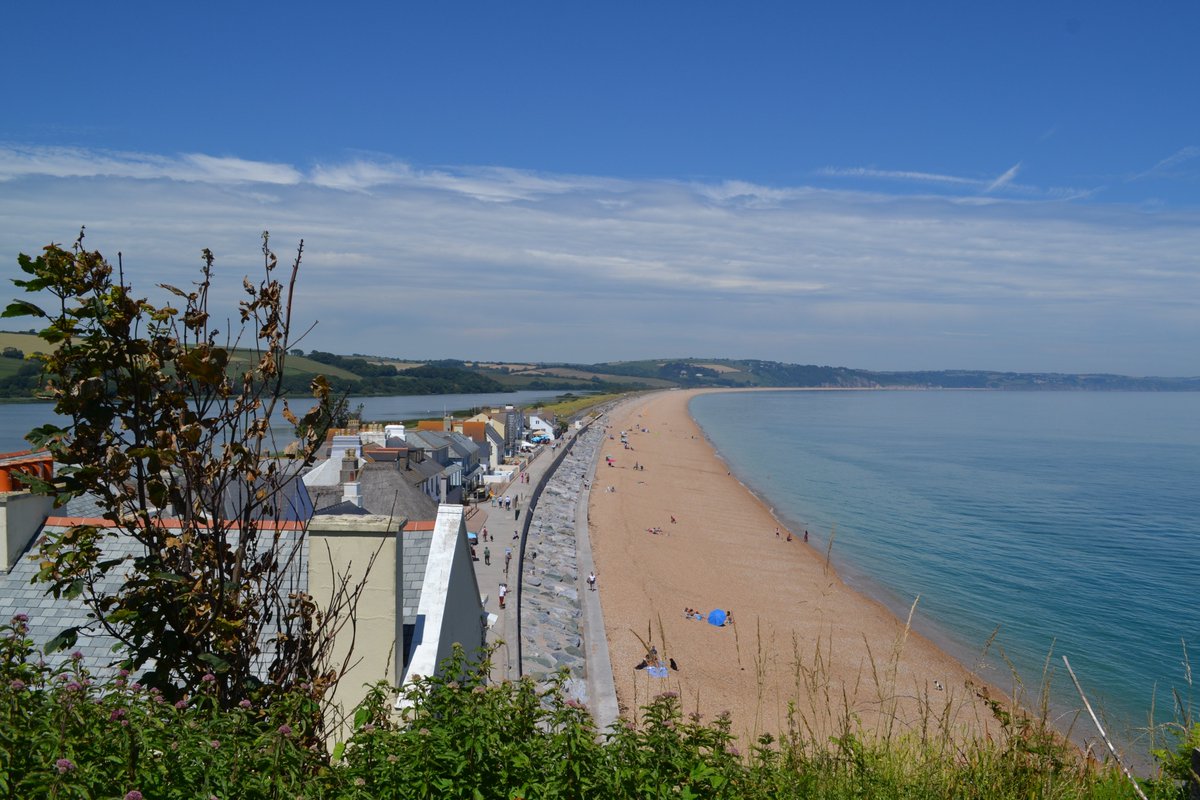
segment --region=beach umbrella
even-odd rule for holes
[[[721,609],[714,609],[708,614],[707,621],[709,624],[720,627],[724,625],[726,621],[726,612]]]

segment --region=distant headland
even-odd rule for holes
[[[285,367],[287,392],[307,395],[312,377],[324,374],[336,391],[358,396],[488,393],[527,390],[598,391],[610,393],[663,388],[799,388],[1036,390],[1059,391],[1200,391],[1200,377],[1142,377],[1108,374],[1005,372],[978,370],[872,371],[847,367],[789,363],[757,359],[667,358],[595,363],[538,362],[408,358],[357,354],[344,355],[295,349],[289,354]],[[47,345],[33,332],[0,332],[0,398],[10,400],[36,400],[41,371],[33,356]],[[236,352],[229,362],[231,371],[250,362],[250,353],[239,359]]]

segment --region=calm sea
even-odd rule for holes
[[[540,401],[549,401],[560,395],[563,391],[519,391],[508,393],[385,396],[349,398],[350,409],[354,410],[359,404],[363,405],[363,418],[369,421],[393,421],[423,418],[440,418],[444,412],[465,411],[479,408],[502,407],[508,403],[520,407]],[[13,452],[29,448],[23,436],[34,428],[50,422],[54,419],[52,405],[45,403],[0,403],[0,453]],[[286,441],[291,427],[284,425],[276,428],[277,435]],[[295,410],[306,409],[311,405],[302,399],[295,403]]]
[[[1200,669],[1200,393],[894,392],[779,392],[701,395],[692,400],[692,412],[731,469],[794,529],[811,531],[811,546],[824,551],[833,533],[832,558],[848,583],[890,606],[902,618],[919,595],[916,628],[969,666],[980,667],[1000,688],[1013,689],[1009,659],[1036,698],[1047,654],[1053,652],[1052,696],[1056,706],[1079,702],[1059,657],[1066,654],[1089,695],[1120,739],[1135,748],[1146,742],[1135,729],[1146,726],[1157,689],[1156,720],[1172,718],[1172,688],[1190,698],[1182,639],[1193,649]],[[992,647],[983,655],[985,644],[998,628]]]

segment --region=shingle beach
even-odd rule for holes
[[[839,733],[849,712],[868,731],[878,731],[880,720],[894,720],[894,734],[925,724],[960,736],[975,734],[996,723],[979,694],[980,681],[955,660],[912,630],[881,604],[848,588],[826,562],[826,554],[803,542],[803,529],[789,532],[752,493],[730,474],[687,411],[692,391],[669,391],[638,397],[621,404],[600,421],[608,425],[590,494],[589,527],[610,655],[622,715],[629,718],[654,696],[672,690],[680,695],[685,712],[698,711],[707,721],[728,710],[736,736],[749,743],[763,733],[786,733],[790,706],[800,732],[822,738]],[[677,667],[660,678],[636,667],[646,658],[648,646]],[[706,616],[715,608],[733,612],[734,624],[718,627],[683,614],[688,607]]]

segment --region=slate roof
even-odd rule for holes
[[[413,483],[419,483],[431,477],[440,475],[442,466],[431,459],[427,459],[419,462],[411,461],[405,471],[408,476],[408,480]]]
[[[434,530],[434,525],[415,525],[412,530],[406,528],[403,534],[401,575],[403,596],[402,619],[403,650],[406,662],[411,654],[419,603]]]
[[[305,468],[302,462],[294,459],[280,459],[273,461],[263,461],[261,465],[264,473],[273,464],[280,474],[277,476],[279,513],[270,516],[285,521],[306,521],[313,512],[313,505],[300,477]],[[244,484],[234,483],[227,487],[223,499],[224,517],[231,519],[236,519],[244,506],[243,499],[246,495]],[[266,478],[256,481],[255,488],[266,485]]]
[[[433,525],[415,525],[412,530],[406,529],[403,534],[402,580],[403,588],[403,607],[402,614],[405,624],[415,624],[419,601],[434,531]]]
[[[410,448],[418,448],[427,451],[430,459],[435,459],[440,451],[447,460],[451,457],[451,441],[447,435],[441,432],[431,431],[414,431],[407,434],[406,440]]]
[[[351,501],[345,500],[328,507],[318,509],[313,513],[317,515],[373,515],[371,512]]]
[[[437,503],[413,484],[396,463],[376,463],[367,461],[360,466],[358,478],[362,508],[366,513],[397,517],[402,516],[410,520],[426,520],[435,518],[437,513]],[[331,510],[343,502],[344,488],[340,483],[328,486],[307,486],[318,514],[344,512]],[[440,467],[433,465],[433,474],[440,473]]]
[[[0,573],[0,619],[6,622],[20,612],[29,616],[29,636],[39,649],[67,628],[78,627],[82,629],[74,646],[45,658],[53,667],[69,658],[70,652],[79,651],[83,656],[83,663],[94,676],[102,679],[114,676],[122,657],[117,640],[93,626],[89,611],[81,599],[55,598],[47,593],[44,585],[32,583],[39,570],[36,559],[37,543],[45,533],[61,532],[79,520],[65,517],[50,517],[8,574]],[[307,538],[300,530],[285,530],[280,533],[284,554],[297,545],[296,557],[286,564],[288,576],[284,591],[307,591],[307,569],[308,547]],[[102,539],[101,550],[103,559],[132,559],[144,553],[142,547],[131,535],[118,533]],[[127,572],[117,566],[96,586],[101,593],[115,593],[125,581]],[[263,652],[259,660],[264,674],[270,658],[276,628],[269,628],[263,632]]]

